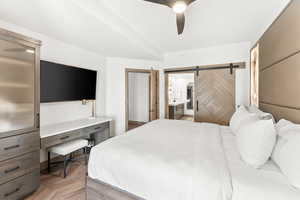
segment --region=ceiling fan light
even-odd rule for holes
[[[186,10],[187,6],[187,4],[183,1],[177,1],[173,6],[173,11],[178,14],[182,13]]]

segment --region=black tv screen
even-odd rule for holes
[[[96,71],[79,68],[51,62],[45,61],[41,61],[40,77],[41,81],[41,85],[40,98],[42,103],[49,102],[69,101],[84,100],[95,100],[96,95],[96,91],[97,73]]]

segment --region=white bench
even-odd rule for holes
[[[51,170],[51,164],[54,164],[52,163],[51,162],[51,153],[53,153],[64,157],[64,162],[63,160],[64,166],[64,178],[65,178],[67,174],[66,169],[69,162],[72,161],[72,153],[78,150],[83,149],[83,151],[85,154],[87,153],[86,148],[88,145],[88,140],[84,139],[77,139],[75,140],[54,146],[48,149],[48,171],[50,174]],[[70,156],[70,158],[67,157]]]

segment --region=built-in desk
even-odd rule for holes
[[[46,149],[50,147],[55,145],[64,143],[75,139],[82,138],[90,138],[94,140],[96,145],[109,138],[111,136],[110,131],[111,133],[111,125],[112,119],[103,117],[98,117],[96,118],[87,119],[83,119],[72,121],[66,122],[44,126],[42,126],[40,130],[41,146],[42,149]]]

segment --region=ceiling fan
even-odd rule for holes
[[[173,9],[173,10],[176,14],[177,27],[178,35],[182,34],[184,29],[185,21],[185,17],[184,13],[187,7],[188,6],[196,0],[143,0],[149,2],[150,2],[167,6]]]

